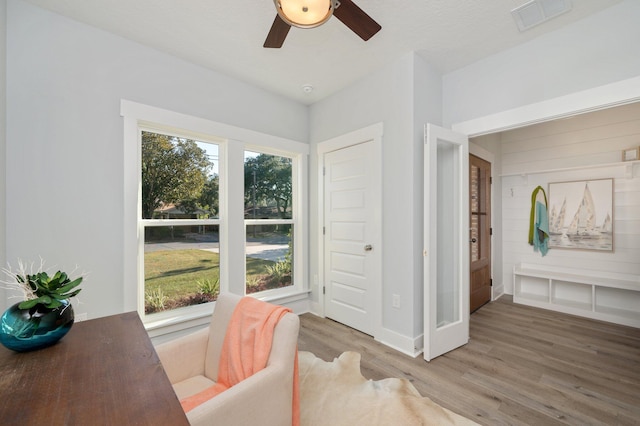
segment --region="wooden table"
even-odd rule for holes
[[[145,329],[136,312],[122,314],[76,323],[65,337],[53,346],[32,352],[16,353],[0,345],[0,425],[110,425],[185,425],[189,424]]]

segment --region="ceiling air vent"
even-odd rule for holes
[[[572,7],[571,0],[532,0],[511,11],[520,31],[524,31],[559,15],[569,11]]]

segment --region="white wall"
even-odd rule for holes
[[[5,242],[6,236],[6,222],[5,218],[6,214],[5,202],[6,186],[6,169],[4,166],[6,163],[6,0],[0,0],[0,40],[0,165],[3,165],[0,169],[0,199],[2,202],[0,205],[0,267],[4,267],[6,263],[6,246]],[[0,311],[4,311],[9,304],[5,295],[5,290],[0,288]],[[1,276],[0,280],[4,280],[5,276]]]
[[[90,319],[123,311],[123,187],[132,183],[124,181],[123,123],[120,114],[120,100],[124,98],[141,103],[294,140],[307,142],[308,107],[271,94],[234,79],[190,64],[170,56],[17,0],[7,0],[7,128],[6,149],[7,179],[6,202],[6,253],[8,261],[44,258],[48,265],[72,270],[76,264],[88,273],[76,312],[87,312]]]
[[[575,268],[585,271],[602,271],[640,275],[640,165],[622,164],[593,168],[592,165],[607,165],[621,161],[621,150],[640,146],[640,103],[636,103],[577,116],[567,120],[558,120],[501,133],[493,136],[500,138],[502,146],[502,199],[504,264],[503,279],[507,293],[512,294],[513,288],[511,273],[513,265],[521,262]],[[538,184],[548,190],[548,183],[614,177],[614,252],[551,249],[544,258],[527,244],[531,193]]]
[[[413,263],[413,271],[414,277],[421,277],[414,280],[413,309],[413,336],[423,336],[424,328],[424,258],[422,254],[424,248],[424,196],[424,125],[428,123],[442,125],[442,81],[440,72],[419,56],[416,56],[414,61],[413,92],[413,121],[414,141],[413,166],[413,221],[412,225],[413,231],[413,253],[419,257]]]
[[[637,51],[640,38],[640,0],[625,0],[619,4],[559,30],[539,37],[527,43],[484,59],[459,70],[446,74],[443,78],[443,117],[445,126],[485,116],[634,77],[640,75],[640,56]]]
[[[313,212],[317,210],[317,190],[316,147],[318,143],[382,121],[384,128],[382,155],[383,242],[382,317],[384,336],[375,336],[386,342],[409,352],[413,352],[414,340],[422,331],[422,193],[422,157],[423,147],[422,127],[428,121],[438,124],[441,119],[439,106],[441,101],[440,76],[419,57],[412,53],[361,80],[340,92],[311,106],[310,112],[311,168],[310,188],[311,198],[311,276],[318,273],[318,261],[317,218]],[[391,308],[391,294],[399,294],[402,309]],[[319,291],[314,287],[313,300],[318,301]]]

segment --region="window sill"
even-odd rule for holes
[[[215,302],[177,309],[167,312],[153,314],[143,320],[146,330],[151,338],[157,337],[209,325],[215,304]],[[290,289],[293,291],[287,293],[281,292],[266,291],[256,295],[249,295],[263,301],[286,306],[292,303],[306,299],[311,290],[302,290]]]
[[[145,317],[144,321],[144,325],[151,338],[209,324],[210,320],[215,304],[215,302],[205,304],[173,310],[172,311],[155,314]]]

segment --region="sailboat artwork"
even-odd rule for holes
[[[613,179],[598,179],[585,181],[549,183],[549,205],[550,209],[549,220],[549,247],[613,251]]]
[[[562,205],[559,212],[557,214],[555,206],[553,206],[549,220],[549,230],[551,235],[558,235],[562,234],[562,230],[564,222],[564,219],[566,211],[566,198],[562,201]]]

